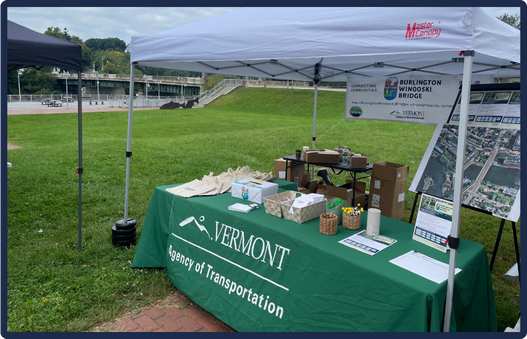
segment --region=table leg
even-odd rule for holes
[[[356,172],[352,171],[354,172],[349,172],[351,173],[349,174],[354,173],[351,175],[353,179],[353,190],[352,203],[352,207],[355,207],[355,194],[356,178]]]

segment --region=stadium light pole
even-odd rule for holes
[[[22,73],[23,72],[19,70],[18,73],[18,81],[19,97],[19,102],[21,102],[21,93],[20,80],[20,76]]]
[[[146,73],[144,76],[143,74],[143,79],[145,79],[146,83],[145,87],[146,91],[146,99],[148,99],[148,81]]]
[[[99,86],[99,74],[97,71],[97,91],[98,101],[100,101]]]
[[[64,71],[63,70],[63,75],[67,76],[66,77],[66,95],[67,107],[69,107],[69,103],[68,90],[68,82],[67,84],[68,77],[70,74],[68,70],[68,72]]]

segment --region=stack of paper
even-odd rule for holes
[[[254,209],[258,208],[257,204],[245,205],[246,204],[236,203],[228,207],[229,210],[236,211],[240,212],[247,213],[253,210]]]
[[[305,195],[301,195],[300,197],[296,198],[292,205],[292,206],[289,210],[289,214],[293,214],[293,207],[300,208],[317,203],[324,200],[324,195],[313,193],[312,193]]]

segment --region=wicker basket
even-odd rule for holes
[[[320,219],[319,228],[320,233],[327,235],[333,235],[337,233],[337,227],[338,219],[337,215],[330,213],[324,213],[320,215]]]
[[[296,197],[300,195],[300,193],[295,191],[287,191],[269,196],[263,198],[264,207],[266,213],[279,217],[283,217],[283,214],[281,206],[282,202],[291,200],[295,200]]]
[[[303,208],[292,207],[293,202],[295,201],[293,200],[282,202],[282,211],[284,219],[295,222],[301,224],[310,220],[317,218],[325,212],[326,204],[326,198],[324,200],[314,204],[302,207]],[[289,213],[291,207],[293,212],[293,214]]]
[[[343,213],[343,218],[342,225],[345,229],[354,230],[358,230],[361,226],[361,215],[352,215],[345,213]]]

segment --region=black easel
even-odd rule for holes
[[[501,218],[500,226],[493,252],[490,263],[490,270],[492,273],[493,266],[500,242],[503,229],[505,223],[505,219]],[[518,276],[521,283],[520,266],[520,260],[519,249],[516,230],[515,222],[511,221],[512,224],[513,236],[515,247],[516,258],[518,267]],[[411,225],[413,217],[418,200],[419,196],[423,192],[416,192],[411,212],[409,222]],[[492,213],[475,208],[471,206],[466,205],[462,205],[462,207],[470,209],[485,214],[492,215]]]

